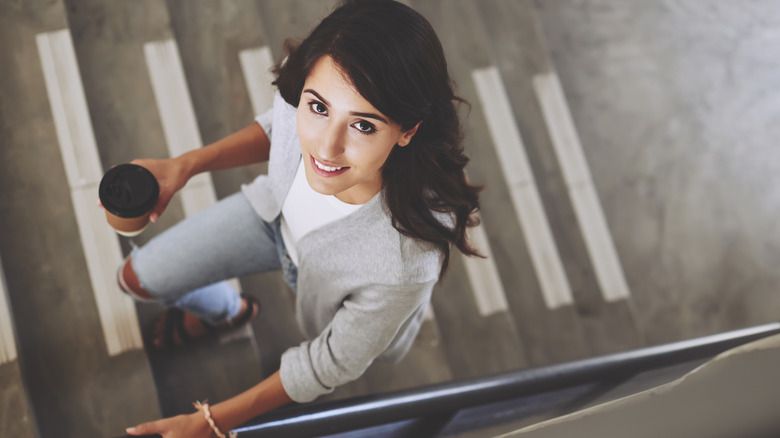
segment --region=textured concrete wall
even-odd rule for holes
[[[780,68],[780,1],[692,1],[547,0],[535,2],[551,53],[557,67],[636,303],[640,325],[650,343],[776,320],[780,306],[780,269],[780,234],[776,223],[780,207]]]

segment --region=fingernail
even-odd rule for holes
[[[153,213],[153,214],[150,215],[150,220],[151,222],[156,223],[158,218],[158,215]]]
[[[127,429],[126,427],[126,431],[127,433],[131,433],[135,432],[135,427],[128,427]]]

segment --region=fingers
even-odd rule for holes
[[[156,222],[167,207],[169,199],[161,199],[157,204],[152,211],[150,215],[150,219],[153,223]]]
[[[127,428],[125,432],[129,435],[135,436],[152,435],[162,431],[157,430],[154,422],[150,423],[145,423],[132,427]]]
[[[161,215],[165,210],[170,200],[170,198],[166,199],[160,199],[160,202],[155,206],[150,215],[150,221],[154,223],[158,220]]]
[[[205,438],[209,436],[210,432],[207,424],[205,428],[193,429],[192,424],[192,418],[196,418],[196,415],[179,415],[177,416],[140,424],[126,429],[126,433],[131,436],[140,436],[152,438]]]

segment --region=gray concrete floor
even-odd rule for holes
[[[36,421],[30,408],[26,389],[23,383],[19,362],[15,361],[0,365],[0,432],[5,436],[25,438],[32,438],[38,436]]]
[[[398,366],[375,365],[359,380],[336,391],[329,399],[541,365],[776,321],[780,308],[780,234],[775,223],[780,211],[780,155],[772,140],[780,137],[780,9],[777,1],[713,2],[529,1],[413,0],[408,2],[430,20],[442,40],[459,93],[473,104],[464,113],[470,179],[484,185],[482,217],[510,309],[485,318],[478,313],[462,259],[454,258],[450,275],[438,286],[433,299],[434,320],[426,323],[410,355]],[[70,28],[103,168],[138,157],[163,157],[168,153],[141,46],[146,42],[173,37],[178,45],[201,136],[207,144],[251,122],[253,116],[237,55],[242,50],[268,44],[277,60],[285,37],[301,37],[335,2],[302,1],[59,0],[26,2],[0,1],[0,247],[21,360],[0,366],[0,436],[113,436],[134,422],[187,411],[194,398],[223,399],[276,370],[281,352],[301,339],[292,314],[291,297],[277,274],[265,274],[242,279],[243,289],[259,298],[264,310],[250,332],[229,343],[216,343],[194,350],[163,355],[137,351],[110,358],[105,351],[35,43],[35,34]],[[514,209],[470,72],[494,65],[501,74],[576,303],[553,311],[546,308],[521,228]],[[626,301],[604,302],[531,81],[533,76],[554,70],[559,75],[632,297]],[[218,197],[226,197],[266,168],[256,166],[212,175]],[[184,217],[181,205],[176,199],[161,221],[136,241],[142,243]],[[145,329],[160,310],[139,304],[138,317]]]
[[[780,3],[772,0],[753,2],[621,2],[596,0],[583,2],[545,1],[535,2],[552,57],[557,67],[633,294],[639,328],[650,344],[726,330],[748,324],[778,320],[780,271],[776,270],[780,237],[775,219],[780,207],[780,153],[773,143],[780,133],[780,62],[777,27],[780,22]]]

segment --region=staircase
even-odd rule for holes
[[[237,279],[235,286],[261,300],[261,315],[248,328],[202,346],[165,353],[146,348],[148,329],[161,310],[151,305],[134,303],[121,294],[113,281],[115,266],[132,248],[267,171],[264,164],[197,177],[173,200],[160,221],[132,241],[108,231],[95,204],[99,178],[110,166],[142,157],[163,158],[210,143],[245,126],[269,104],[268,68],[279,58],[285,37],[300,37],[333,7],[336,1],[230,0],[0,0],[0,254],[4,279],[0,301],[0,437],[104,437],[121,435],[126,426],[191,411],[193,400],[222,401],[278,370],[280,354],[303,339],[294,319],[291,296],[281,276],[272,273]],[[480,225],[471,235],[488,260],[453,257],[449,275],[437,286],[429,315],[409,355],[398,365],[374,364],[361,379],[337,389],[322,402],[552,364],[646,346],[634,302],[542,32],[536,6],[530,1],[410,0],[410,4],[429,19],[440,35],[459,94],[472,103],[464,112],[470,180],[484,185]],[[747,319],[737,326],[760,323]]]

